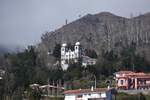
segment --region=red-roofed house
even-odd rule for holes
[[[99,88],[95,89],[91,88],[93,89],[82,89],[72,90],[68,90],[64,92],[65,96],[65,100],[112,100],[112,97],[111,90],[106,88]]]
[[[130,71],[120,71],[115,73],[113,74],[115,74],[116,88],[119,89],[127,89],[125,90],[132,89],[150,89],[150,74],[148,73],[142,73],[144,72],[137,73]]]

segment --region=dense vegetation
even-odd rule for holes
[[[38,53],[33,46],[29,46],[25,51],[20,53],[14,54],[8,54],[4,55],[3,60],[5,60],[5,65],[4,70],[5,68],[6,73],[3,80],[0,80],[0,99],[9,98],[16,100],[22,98],[22,94],[26,91],[31,92],[29,88],[29,85],[34,83],[43,84],[47,84],[48,80],[51,84],[53,81],[57,82],[60,80],[64,83],[66,84],[66,88],[68,89],[83,88],[89,88],[94,85],[95,78],[97,82],[97,87],[105,87],[108,85],[114,86],[114,82],[112,81],[113,77],[113,73],[120,70],[128,70],[150,72],[150,62],[149,62],[143,57],[135,52],[136,48],[133,46],[127,47],[123,49],[120,53],[116,53],[118,52],[112,50],[109,52],[104,52],[102,53],[102,57],[97,57],[97,56],[94,51],[88,51],[88,55],[92,55],[94,59],[95,57],[98,59],[97,64],[92,66],[82,67],[80,63],[78,64],[70,64],[70,67],[65,71],[62,70],[60,66],[57,66],[57,69],[50,69],[44,66],[40,62],[38,58]],[[56,46],[52,55],[58,59],[59,59],[60,55],[60,45],[56,45]]]
[[[136,94],[131,95],[123,93],[119,93],[119,94],[113,96],[113,100],[149,100],[150,99],[150,95],[143,95],[142,93]]]

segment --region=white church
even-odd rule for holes
[[[77,63],[80,57],[81,59],[82,55],[80,42],[76,42],[72,51],[71,48],[68,47],[66,43],[62,44],[61,49],[61,67],[64,69],[62,70],[66,70],[69,66],[69,63],[73,63],[71,62]]]

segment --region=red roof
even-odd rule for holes
[[[93,89],[93,91],[90,89],[82,89],[72,90],[68,90],[63,93],[66,94],[75,94],[83,93],[87,93],[91,92],[89,93],[96,92],[105,92],[110,90],[111,89],[103,88],[95,88],[97,89]]]
[[[150,78],[150,73],[146,73],[140,72],[136,73],[131,71],[121,71],[114,73],[117,74],[124,74],[125,76],[123,77],[129,76],[127,77],[131,77],[144,78]]]
[[[129,71],[120,71],[118,72],[114,73],[116,74],[133,74],[135,72]]]
[[[140,78],[150,78],[150,74],[140,73],[136,73],[132,74],[129,74],[125,75],[128,76]]]

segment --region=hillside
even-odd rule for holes
[[[138,54],[144,55],[149,61],[150,55],[149,51],[150,49],[150,13],[148,13],[131,18],[126,18],[118,16],[115,15],[108,12],[101,12],[103,13],[93,14],[95,15],[87,14],[87,15],[68,24],[63,26],[60,28],[54,31],[45,33],[41,38],[42,42],[38,45],[38,49],[40,53],[40,57],[41,57],[45,58],[45,62],[49,60],[46,60],[47,54],[45,54],[49,51],[53,50],[56,44],[60,44],[65,42],[68,43],[74,43],[77,41],[81,42],[83,48],[91,48],[95,50],[97,54],[101,57],[102,51],[108,51],[108,52],[112,50],[116,51],[118,53],[124,48],[122,47],[127,47],[134,44],[136,46],[136,50]]]
[[[117,72],[121,70],[131,70],[137,72],[141,72],[150,73],[150,15],[149,13],[135,17],[129,19],[117,16],[113,14],[106,12],[93,15],[89,14],[52,32],[45,33],[42,37],[42,42],[36,46],[32,46],[28,46],[28,48],[22,52],[12,53],[8,54],[4,56],[0,56],[0,68],[6,71],[4,79],[1,83],[0,88],[0,100],[5,100],[2,98],[11,98],[16,100],[16,98],[22,99],[24,95],[25,91],[31,95],[28,96],[39,96],[38,94],[42,92],[33,91],[29,89],[29,86],[34,83],[42,85],[49,83],[54,85],[54,82],[58,83],[62,81],[66,86],[67,89],[91,88],[95,78],[97,83],[97,87],[106,87],[109,85],[113,88],[115,84],[113,80],[114,80],[113,73]],[[67,70],[63,71],[60,66],[56,65],[56,61],[60,60],[60,54],[54,57],[53,51],[55,50],[56,54],[60,53],[60,44],[64,42],[75,44],[73,43],[77,41],[81,42],[83,49],[92,49],[96,51],[98,57],[95,65],[91,66],[83,67],[78,64],[70,64]],[[2,49],[4,51],[8,50]],[[108,81],[110,80],[111,84]]]

